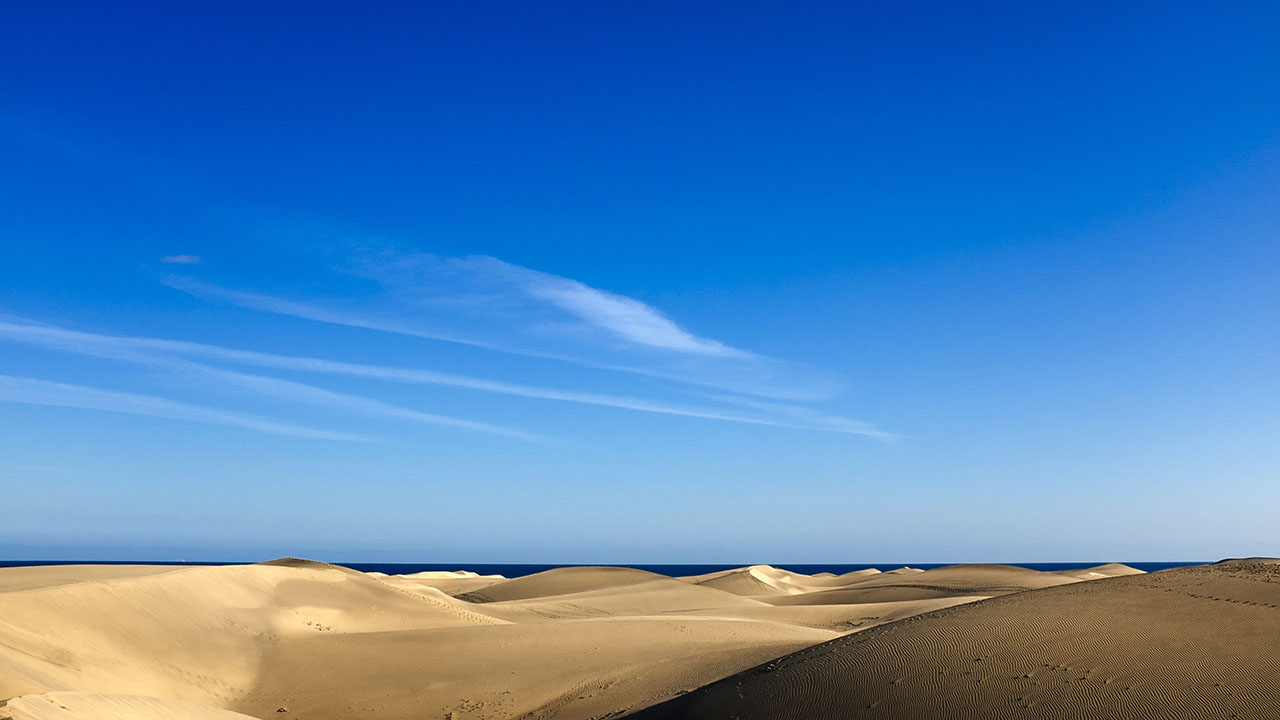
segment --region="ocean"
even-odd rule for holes
[[[337,562],[336,564],[363,572],[379,572],[389,574],[408,574],[426,571],[452,571],[465,570],[483,574],[499,574],[509,578],[525,576],[560,567],[581,567],[590,565],[480,563],[393,563]],[[830,573],[838,575],[854,571],[873,568],[885,571],[907,566],[926,570],[959,563],[914,563],[891,562],[863,564],[815,564],[771,563],[774,567],[805,574]],[[611,566],[639,569],[676,577],[694,575],[733,569],[757,563],[723,564],[605,564]],[[241,562],[184,562],[141,560],[129,561],[61,561],[31,560],[0,560],[0,568],[43,565],[98,564],[120,565],[127,564],[212,566],[250,564]],[[1114,561],[1060,562],[1042,563],[1010,562],[1005,564],[1041,571],[1058,571],[1088,568]],[[1149,572],[1184,566],[1206,564],[1201,561],[1151,562],[1131,561],[1123,564]]]

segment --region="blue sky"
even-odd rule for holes
[[[0,12],[0,484],[7,511],[0,529],[0,558],[259,559],[288,553],[334,560],[482,562],[787,562],[1151,560],[1280,553],[1280,202],[1280,15],[1273,4],[1041,4],[471,3],[304,4],[7,3]]]

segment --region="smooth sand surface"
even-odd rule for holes
[[[1056,573],[1036,571],[1014,566],[973,564],[949,566],[926,571],[907,568],[876,574],[855,576],[842,583],[799,595],[770,598],[768,602],[780,605],[836,604],[907,601],[978,595],[988,597],[1109,576],[1100,571],[1096,577],[1075,577]],[[1127,570],[1113,570],[1114,574],[1134,569],[1116,565]]]
[[[65,720],[69,718],[94,718],[98,720],[250,720],[250,716],[204,705],[154,697],[67,692],[57,692],[24,696],[12,699],[0,707],[0,720]]]
[[[508,579],[500,575],[483,575],[466,571],[429,571],[410,574],[389,576],[381,573],[368,573],[391,583],[410,588],[431,587],[452,596],[456,596],[502,582]]]
[[[407,719],[604,718],[645,711],[644,717],[1001,717],[1017,713],[1048,717],[1106,717],[1114,705],[1144,718],[1163,701],[1186,717],[1230,717],[1184,712],[1215,700],[1214,712],[1275,708],[1275,641],[1280,567],[1250,561],[1147,575],[1120,565],[1051,574],[995,564],[810,576],[761,565],[680,579],[624,568],[567,567],[515,579],[455,572],[389,576],[289,558],[259,565],[208,567],[82,566],[0,569],[0,700],[0,719],[294,718],[321,720],[360,716]]]
[[[634,715],[638,720],[724,718],[757,719],[816,718],[1280,718],[1280,566],[1271,562],[1236,561],[1141,575],[1113,566],[1090,570],[1113,577],[1006,594],[985,601],[933,612],[844,637],[767,663]],[[979,585],[1018,579],[1023,574],[990,569],[969,578]]]
[[[467,593],[463,598],[475,602],[496,602],[546,597],[595,590],[620,588],[665,577],[648,571],[616,567],[563,567],[491,584],[480,590]]]
[[[806,593],[816,583],[828,582],[828,578],[819,579],[764,565],[757,565],[744,568],[682,578],[687,582],[747,596],[782,594],[788,595]],[[837,579],[831,576],[831,580]]]

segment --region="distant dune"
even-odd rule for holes
[[[296,558],[261,564],[223,567],[69,566],[0,569],[0,700],[0,720],[125,720],[288,718],[323,720],[362,716],[405,719],[604,718],[636,713],[640,718],[1057,717],[1219,717],[1275,717],[1278,661],[1271,654],[1280,639],[1280,567],[1253,560],[1151,574],[1116,565],[1053,574],[994,564],[811,576],[760,565],[680,579],[626,568],[566,567],[515,579],[453,571],[389,577]]]
[[[723,590],[737,594],[747,596],[781,594],[800,594],[808,591],[827,579],[818,579],[765,565],[758,565],[737,569],[684,578],[687,582]]]
[[[1096,576],[1088,577],[1036,571],[1014,566],[973,564],[943,567],[927,571],[907,568],[870,575],[856,576],[840,584],[832,585],[796,596],[770,599],[776,605],[841,604],[875,602],[893,602],[979,595],[987,597],[1075,582],[1084,579],[1093,579],[1130,572],[1141,572],[1121,565],[1112,565],[1109,573],[1098,572]]]
[[[601,589],[623,587],[665,577],[648,571],[617,567],[564,567],[550,570],[489,585],[481,591],[468,593],[465,599],[475,602],[496,602],[554,596]]]

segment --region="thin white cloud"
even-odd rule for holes
[[[835,432],[864,435],[887,441],[901,440],[902,436],[880,430],[870,423],[820,412],[804,406],[766,401],[738,396],[722,395],[711,395],[711,399],[724,403],[766,412],[786,422],[791,422],[801,426],[823,427]]]
[[[509,436],[527,440],[543,439],[539,436],[495,425],[414,410],[367,398],[331,391],[302,383],[271,377],[228,371],[194,363],[185,363],[189,369],[207,376],[217,378],[260,394],[336,409],[368,415]]]
[[[753,354],[725,345],[718,341],[697,336],[677,324],[658,310],[636,299],[594,288],[575,280],[518,266],[490,257],[464,258],[462,263],[483,267],[490,277],[501,276],[530,297],[543,301],[617,338],[648,348],[699,355],[746,358]]]
[[[262,294],[236,290],[182,276],[169,276],[161,279],[161,283],[168,287],[185,292],[198,298],[216,300],[251,309],[326,323],[361,328],[467,345],[505,352],[519,352],[495,344],[491,344],[454,334],[430,331],[378,320],[355,313],[347,313],[325,309],[311,304]]]
[[[807,402],[830,397],[842,383],[832,374],[744,350],[690,332],[653,307],[638,300],[591,287],[577,281],[485,257],[441,258],[424,253],[366,253],[349,260],[349,272],[376,283],[381,289],[369,296],[302,300],[227,288],[181,275],[161,278],[163,284],[195,296],[266,312],[564,362],[770,398]]]
[[[172,264],[200,264],[201,260],[200,256],[184,254],[180,255],[174,255],[161,258],[161,263]]]
[[[496,425],[414,410],[367,398],[346,394],[278,378],[235,372],[159,354],[155,352],[202,356],[208,359],[238,362],[244,364],[297,370],[303,368],[290,360],[300,360],[192,343],[149,338],[126,338],[85,333],[48,326],[7,322],[0,318],[0,337],[68,352],[152,365],[158,365],[223,381],[259,394],[350,412],[503,435],[525,439],[541,439],[536,435]]]
[[[770,426],[861,435],[883,438],[890,436],[864,422],[781,404],[755,403],[727,396],[716,399],[767,411],[762,414],[749,415],[723,408],[653,401],[635,397],[561,390],[428,370],[353,363],[242,350],[191,342],[151,338],[108,336],[31,323],[20,319],[0,317],[0,338],[70,352],[135,362],[157,362],[156,352],[249,366],[354,377],[410,384],[445,386],[505,395],[616,408],[634,411]],[[249,387],[257,382],[257,389],[274,395],[290,390],[296,399],[326,400],[374,411],[373,401],[331,393],[325,390],[283,380],[233,373],[223,377]],[[377,407],[379,414],[418,413],[393,406]],[[190,367],[218,373],[227,372],[190,362]],[[444,418],[442,424],[469,425],[469,421]],[[491,431],[520,435],[517,431],[495,428]],[[475,429],[485,430],[494,427],[477,423]]]
[[[152,396],[120,392],[30,378],[0,375],[0,402],[77,408],[164,418],[192,422],[230,426],[272,434],[319,440],[369,441],[376,439],[369,436],[309,428],[245,414],[231,412]]]

